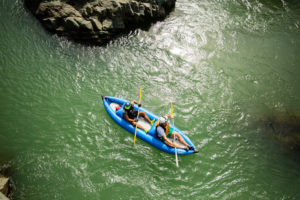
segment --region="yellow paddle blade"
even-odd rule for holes
[[[134,139],[134,143],[135,145],[136,138],[137,126],[136,124]]]
[[[173,108],[172,99],[171,101],[171,111],[173,117]]]
[[[139,101],[140,104],[141,102],[141,88],[140,88]]]
[[[134,143],[135,145],[136,138],[137,126],[136,124],[135,131],[134,139]],[[141,88],[140,88],[139,101],[140,104],[141,102]],[[139,112],[139,111],[138,110],[138,112]],[[136,123],[137,123],[137,122],[136,121]]]
[[[175,145],[175,156],[176,166],[179,167],[178,161],[177,150]],[[173,116],[173,108],[172,99],[171,101],[171,108],[172,118]],[[173,127],[174,125],[174,118],[173,120]],[[173,140],[173,142],[174,142],[174,141]]]

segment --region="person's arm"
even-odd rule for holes
[[[133,100],[132,99],[131,104],[136,104],[140,106],[141,104],[135,100]]]
[[[163,136],[164,142],[165,144],[171,147],[175,147],[174,143],[172,143],[165,135]]]
[[[164,115],[169,118],[173,119],[173,116],[169,114]]]
[[[131,122],[131,123],[134,122],[134,119],[130,119],[128,116],[128,115],[125,114],[124,117],[125,120]]]

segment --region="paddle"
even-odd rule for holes
[[[175,154],[176,166],[179,167],[178,163],[178,159],[176,146],[175,141],[175,133],[174,135],[174,140],[173,140],[175,148]],[[175,122],[174,118],[173,113],[173,108],[172,99],[171,101],[171,111],[173,119],[173,126],[174,130],[175,128],[174,120]]]
[[[134,145],[136,140],[137,124],[139,122],[136,122],[135,132],[134,139]],[[138,103],[141,103],[141,89],[140,87],[139,101]],[[139,106],[138,108],[138,111],[137,120],[139,116]]]

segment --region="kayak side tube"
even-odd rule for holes
[[[175,154],[175,148],[169,146],[162,142],[156,135],[156,129],[155,124],[159,117],[146,109],[142,107],[137,108],[137,105],[134,105],[134,109],[141,111],[143,111],[149,116],[150,120],[156,119],[152,126],[148,133],[147,133],[143,130],[138,128],[136,133],[137,137],[143,140],[153,146],[161,150],[170,154]],[[114,97],[106,96],[108,97],[102,96],[102,100],[105,108],[110,117],[120,126],[122,127],[126,130],[134,135],[135,131],[135,126],[134,126],[124,119],[118,115],[117,116],[116,111],[114,111],[110,105],[111,103],[115,103],[121,105],[120,109],[124,110],[123,109],[123,105],[127,102],[129,102],[129,101],[121,99]],[[194,144],[192,142],[182,131],[170,124],[171,127],[182,136],[187,143],[195,148]],[[180,155],[184,155],[193,154],[195,150],[186,150],[178,148],[176,148],[177,150],[177,154]]]

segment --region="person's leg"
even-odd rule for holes
[[[179,139],[180,142],[188,147],[189,150],[194,150],[197,154],[198,152],[198,150],[196,149],[194,149],[194,147],[186,143],[186,142],[180,134],[174,131],[174,133],[173,138],[175,134],[175,136]]]
[[[174,136],[177,137],[180,142],[186,146],[189,146],[180,134],[174,131],[173,130],[171,137],[174,138]]]
[[[164,142],[165,144],[171,147],[175,147],[176,146],[178,148],[185,149],[186,147],[182,145],[175,143],[172,142],[168,139],[167,138]]]
[[[139,128],[145,131],[146,132],[147,132],[149,131],[142,126],[138,124],[136,122],[132,122],[132,125],[135,126],[136,126],[136,124],[137,124],[138,129]]]
[[[151,121],[147,115],[144,111],[140,111],[139,114],[140,115],[143,117],[145,117],[143,118],[147,120],[145,121],[148,121],[151,125]]]

